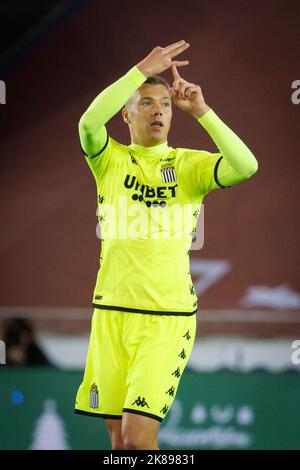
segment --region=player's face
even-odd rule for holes
[[[157,145],[166,141],[168,133],[170,128],[172,115],[172,100],[167,88],[163,85],[143,84],[136,92],[133,96],[127,114],[125,111],[125,116],[130,130],[132,142],[144,146],[150,146]],[[152,124],[158,120],[161,124]]]

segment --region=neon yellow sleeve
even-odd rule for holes
[[[215,169],[215,178],[221,187],[227,187],[238,183],[247,179],[257,171],[258,167],[258,162],[250,150],[236,134],[220,119],[212,109],[196,120],[205,128],[218,148],[220,152],[219,156],[220,160],[217,167]]]
[[[142,84],[147,79],[137,66],[134,66],[124,75],[112,84],[106,88],[96,97],[82,116],[79,122],[79,132],[81,147],[85,155],[90,157],[94,157],[100,154],[102,149],[107,145],[108,135],[105,125],[115,114],[117,114],[131,96]]]

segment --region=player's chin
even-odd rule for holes
[[[164,126],[150,126],[150,130],[149,131],[151,135],[156,135],[154,134],[160,135],[164,135],[165,131],[165,130]]]

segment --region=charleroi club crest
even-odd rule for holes
[[[175,182],[177,178],[176,177],[175,167],[171,164],[164,164],[161,169],[162,179],[164,183],[170,183]]]
[[[99,404],[98,393],[98,388],[96,384],[94,383],[93,383],[90,389],[90,407],[93,408],[98,408]]]

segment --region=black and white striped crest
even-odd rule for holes
[[[162,179],[164,183],[169,183],[174,182],[176,181],[176,177],[175,168],[171,165],[167,165],[161,168]]]

